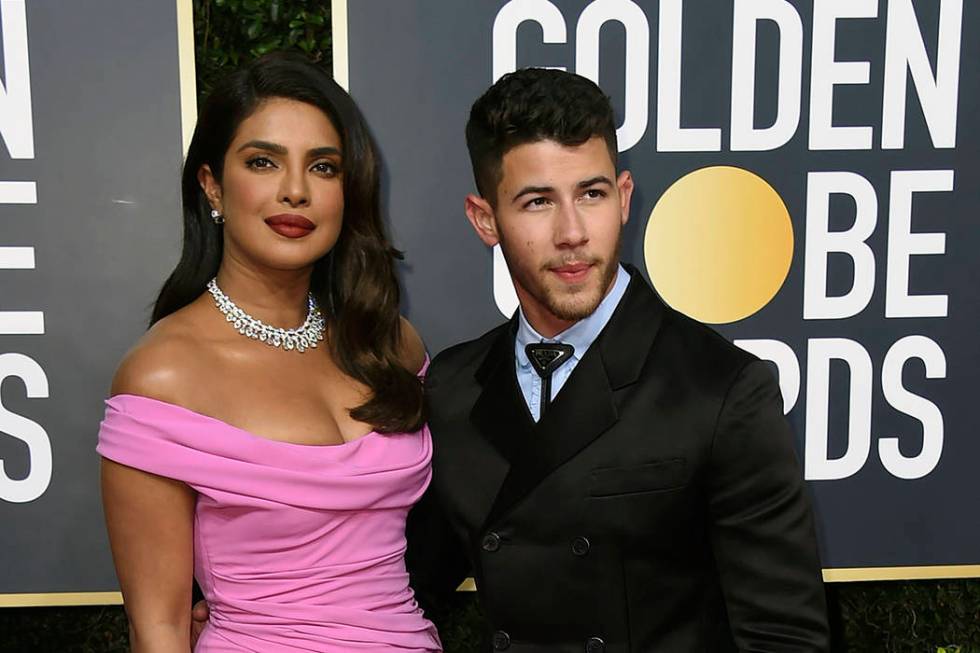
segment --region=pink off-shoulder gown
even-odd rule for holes
[[[210,620],[194,651],[208,653],[314,651],[325,653],[358,651],[415,652],[442,651],[438,635],[415,601],[404,562],[406,516],[430,482],[431,437],[426,427],[415,433],[371,434],[337,446],[306,446],[265,439],[215,419],[172,404],[134,395],[117,395],[108,400],[97,451],[107,459],[154,474],[184,481],[198,493],[194,526],[194,574],[210,606]]]

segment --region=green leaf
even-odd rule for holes
[[[277,49],[280,47],[280,40],[276,38],[271,40],[264,42],[252,49],[252,53],[256,56],[260,56]]]
[[[258,20],[252,22],[249,26],[247,30],[247,35],[249,39],[254,39],[258,36],[262,29],[262,22]]]

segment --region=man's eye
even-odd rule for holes
[[[605,197],[606,193],[600,189],[587,189],[584,194],[586,198],[593,199],[597,199]]]
[[[549,200],[544,197],[538,197],[530,200],[525,206],[525,208],[537,208],[546,206],[549,204]]]
[[[246,161],[246,166],[253,169],[269,168],[274,167],[274,163],[266,157],[262,156],[257,156]]]

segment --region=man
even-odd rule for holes
[[[811,515],[777,385],[764,363],[663,304],[637,270],[619,265],[620,239],[634,185],[629,172],[616,172],[617,146],[611,105],[596,85],[580,76],[554,70],[528,69],[504,76],[473,105],[466,136],[479,194],[466,196],[465,211],[479,238],[488,246],[501,245],[521,306],[513,319],[481,337],[446,350],[434,359],[428,374],[435,467],[430,491],[410,517],[409,561],[420,597],[453,587],[472,572],[491,628],[490,647],[518,652],[825,651],[829,648],[823,589]]]

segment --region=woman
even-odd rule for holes
[[[192,577],[196,577],[211,607],[210,623],[197,643],[196,651],[439,651],[439,639],[413,598],[403,560],[405,516],[430,481],[430,437],[423,423],[421,375],[426,359],[421,340],[398,313],[399,292],[392,265],[398,254],[387,242],[380,217],[377,158],[362,118],[350,97],[319,68],[301,58],[275,54],[261,59],[223,81],[202,109],[183,171],[184,241],[182,257],[157,298],[150,329],[125,357],[115,377],[100,434],[104,506],[114,559],[128,613],[133,651],[188,651]]]

